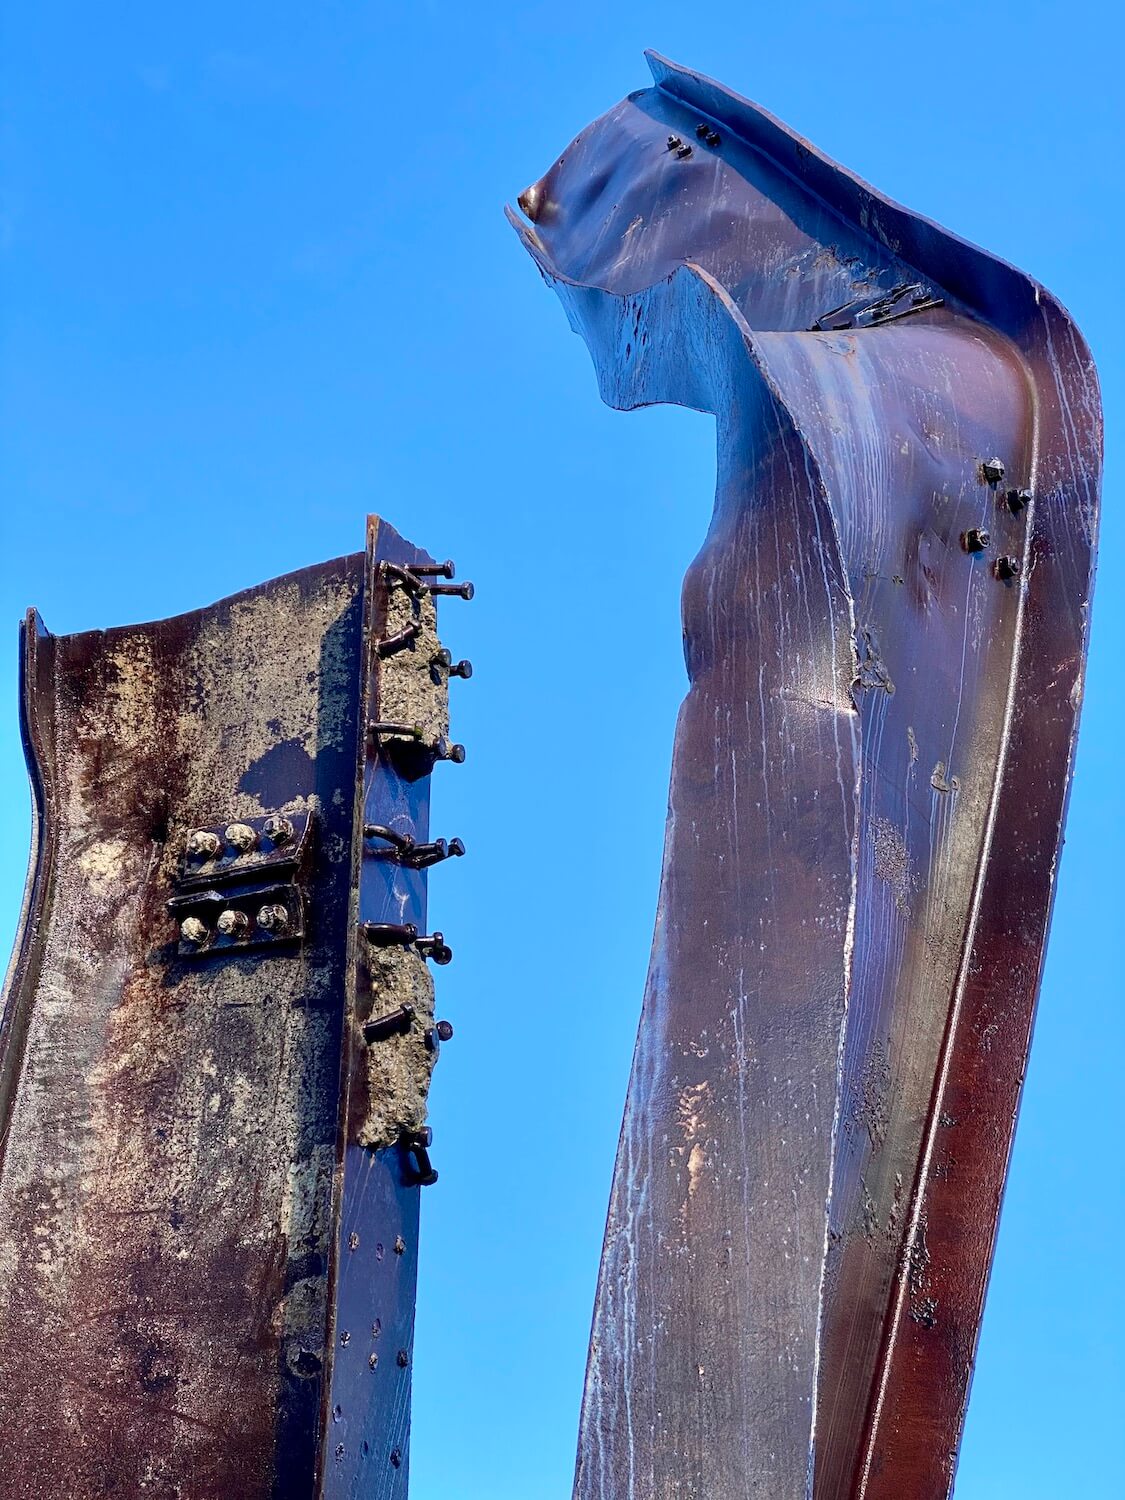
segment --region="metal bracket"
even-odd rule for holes
[[[306,924],[305,898],[298,872],[306,860],[312,843],[313,819],[309,812],[257,816],[192,830],[187,837],[175,882],[178,892],[166,902],[167,910],[179,922],[178,954],[185,958],[296,943],[304,937]]]

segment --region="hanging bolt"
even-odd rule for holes
[[[403,855],[403,862],[415,868],[425,868],[451,857],[464,856],[465,850],[464,842],[457,837],[448,841],[440,839],[426,844],[417,844]]]
[[[1005,474],[1005,465],[999,457],[992,457],[981,462],[981,473],[987,483],[994,484],[1001,482]]]
[[[229,908],[222,911],[215,922],[218,932],[227,937],[239,937],[248,931],[250,924],[248,916],[242,911],[233,908]]]
[[[416,1010],[413,1005],[405,1004],[393,1011],[368,1021],[363,1026],[364,1040],[371,1044],[385,1040],[392,1036],[409,1032],[416,1016]]]
[[[191,858],[201,860],[209,860],[215,858],[221,853],[223,845],[221,839],[213,832],[206,830],[195,830],[188,837],[186,844],[187,855]]]
[[[381,571],[389,584],[399,584],[415,597],[419,597],[425,588],[420,580],[410,569],[384,560],[381,566]]]
[[[402,630],[391,636],[383,638],[376,643],[376,652],[381,658],[389,656],[401,649],[415,639],[421,632],[421,626],[420,622],[410,621]]]
[[[455,566],[452,560],[447,560],[443,562],[430,565],[412,564],[410,570],[416,577],[438,576],[451,580],[455,577]]]
[[[431,661],[431,666],[445,670],[450,677],[457,677],[467,680],[473,675],[473,669],[471,661],[464,659],[454,663],[450,652],[443,647]]]
[[[1021,564],[1018,558],[1011,556],[1003,556],[998,558],[994,564],[994,572],[996,577],[1002,581],[1010,580],[1018,577],[1021,572]]]
[[[365,936],[372,945],[381,947],[401,945],[408,946],[414,943],[418,936],[417,928],[412,924],[404,924],[365,922],[362,927]]]
[[[203,945],[209,937],[209,930],[204,922],[197,917],[189,916],[183,920],[180,926],[180,933],[183,941],[197,947]]]
[[[456,596],[470,602],[473,598],[475,591],[472,582],[457,583],[432,584],[424,585],[432,596]]]
[[[226,841],[241,854],[245,854],[255,848],[258,842],[258,834],[248,823],[231,823],[225,830]]]
[[[403,834],[384,825],[365,824],[363,828],[363,839],[383,839],[392,847],[388,849],[371,851],[376,854],[403,856],[410,853],[416,846],[414,838],[408,834]]]
[[[429,1155],[429,1150],[432,1144],[432,1130],[428,1126],[419,1131],[405,1133],[401,1139],[401,1144],[413,1161],[411,1173],[414,1184],[427,1186],[432,1185],[438,1180],[438,1174],[432,1165]]]
[[[977,553],[986,549],[991,541],[989,531],[974,527],[969,529],[962,533],[961,540],[964,551],[971,553]]]
[[[1017,489],[1013,488],[1007,492],[1006,501],[1011,513],[1017,514],[1030,504],[1033,497],[1032,492],[1028,489]]]
[[[440,1051],[440,1044],[451,1040],[454,1034],[454,1028],[448,1021],[442,1020],[435,1023],[433,1027],[427,1029],[423,1036],[427,1050],[436,1054]]]
[[[289,913],[284,905],[277,903],[262,905],[257,914],[257,924],[262,930],[270,933],[279,934],[285,931],[289,924]]]
[[[282,846],[291,841],[294,835],[294,826],[290,819],[282,815],[275,815],[266,819],[263,825],[263,833],[275,846]]]
[[[452,950],[445,944],[443,934],[436,930],[433,934],[420,936],[415,939],[415,945],[418,951],[422,956],[431,960],[440,966],[444,966],[450,963],[453,957]]]

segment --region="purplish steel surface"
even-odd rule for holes
[[[1100,401],[1090,354],[1064,309],[1030,278],[879,195],[758,108],[701,76],[650,55],[654,81],[581,132],[511,218],[591,351],[604,400],[619,408],[672,401],[716,414],[719,476],[713,522],[684,582],[683,619],[689,687],[676,732],[667,841],[655,938],[614,1181],[592,1333],[575,1484],[576,1500],[854,1500],[937,1500],[950,1490],[1038,986],[1081,700],[1100,469]]]

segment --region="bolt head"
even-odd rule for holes
[[[186,851],[189,858],[203,861],[216,858],[221,852],[223,847],[221,839],[214,833],[208,830],[195,830],[189,834],[186,844]]]
[[[446,1042],[452,1039],[454,1033],[454,1029],[451,1023],[446,1020],[440,1020],[436,1022],[434,1029],[440,1042]]]
[[[280,846],[289,842],[294,837],[294,828],[292,822],[287,817],[276,815],[267,819],[263,826],[263,833],[273,844]]]
[[[202,946],[207,940],[210,934],[206,925],[199,917],[189,916],[182,921],[180,928],[181,936],[184,942],[197,947]]]
[[[995,576],[1002,581],[1010,580],[1018,577],[1021,572],[1021,564],[1018,558],[1011,556],[1004,556],[997,559],[994,565]]]
[[[264,931],[275,934],[284,932],[289,924],[289,914],[284,905],[277,903],[262,905],[257,914],[257,925]]]
[[[981,472],[984,479],[991,484],[999,483],[1005,476],[1005,465],[999,457],[995,456],[983,461],[981,465]]]
[[[1006,498],[1008,506],[1013,514],[1017,514],[1030,504],[1033,497],[1030,489],[1010,489],[1007,494]]]
[[[227,842],[241,854],[248,853],[256,847],[258,842],[258,836],[253,827],[248,824],[240,822],[236,822],[226,826],[225,835]]]
[[[232,937],[243,935],[250,927],[249,919],[245,913],[239,910],[231,908],[222,911],[217,920],[216,925],[218,932],[225,936]]]
[[[462,744],[453,743],[448,746],[447,752],[445,758],[457,764],[461,764],[465,762],[466,754],[465,748]]]
[[[974,527],[967,530],[962,534],[962,545],[965,551],[972,553],[980,552],[986,549],[991,541],[989,531]]]
[[[450,675],[459,677],[464,680],[470,679],[473,674],[472,662],[467,659],[462,659],[454,666],[450,667]]]

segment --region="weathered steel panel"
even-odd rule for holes
[[[359,554],[292,574],[175,620],[53,638],[32,613],[23,631],[23,723],[36,801],[36,841],[27,901],[0,1029],[0,1460],[6,1496],[153,1495],[195,1500],[357,1493],[342,1483],[364,1449],[378,1450],[384,1474],[364,1494],[405,1494],[409,1370],[394,1355],[410,1356],[420,1174],[402,1133],[423,1128],[431,1059],[421,1022],[408,1043],[424,1056],[410,1097],[379,1087],[387,1072],[363,1023],[381,1005],[380,971],[357,938],[357,901],[368,912],[363,798],[377,782],[385,800],[404,776],[391,748],[367,735],[387,588],[380,560],[433,564],[386,525],[372,524],[369,557]],[[346,1331],[380,1319],[393,1342],[389,1395],[371,1399],[346,1388]],[[424,830],[431,753],[416,744],[403,794]],[[380,866],[386,897],[405,879],[415,910],[424,914],[425,873]],[[431,713],[444,716],[445,679],[425,661]]]
[[[1035,1001],[1080,701],[1100,465],[1100,409],[1091,358],[1064,310],[1030,279],[878,195],[757,108],[702,77],[650,56],[655,82],[591,125],[519,202],[532,226],[512,219],[593,355],[604,399],[622,408],[669,400],[716,413],[720,472],[712,528],[685,581],[683,611],[689,690],[678,723],[657,929],[615,1177],[594,1319],[575,1491],[578,1498],[942,1496],[949,1492]]]

